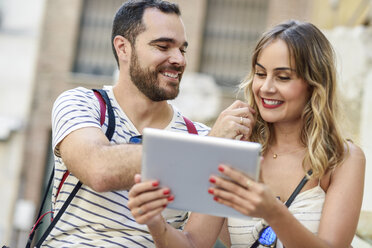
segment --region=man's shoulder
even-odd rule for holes
[[[81,103],[81,104],[88,105],[96,105],[95,103],[97,100],[92,89],[88,89],[83,87],[75,87],[77,88],[70,89],[63,92],[56,98],[53,108],[58,108],[63,107],[69,105],[73,105]]]
[[[75,87],[77,88],[70,89],[63,92],[58,96],[57,100],[61,98],[70,98],[87,97],[92,97],[94,93],[93,93],[92,89],[88,89],[83,87]]]

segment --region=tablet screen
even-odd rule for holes
[[[222,163],[229,165],[244,172],[252,178],[257,180],[259,172],[259,168],[261,145],[257,143],[205,136],[200,136],[191,134],[155,129],[145,128],[143,135],[142,174],[142,180],[158,179],[161,186],[169,187],[175,198],[173,202],[168,204],[167,208],[203,213],[217,216],[228,217],[249,218],[235,210],[219,203],[215,202],[212,195],[208,194],[208,189],[210,186],[209,178],[211,174],[219,174],[218,169],[218,165]]]

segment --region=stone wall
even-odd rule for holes
[[[372,117],[372,83],[372,28],[360,27],[351,28],[339,27],[332,30],[324,31],[326,35],[333,45],[337,56],[337,66],[339,77],[339,85],[340,100],[343,113],[343,116],[341,125],[346,136],[350,138],[363,149],[367,159],[364,197],[362,209],[372,211],[372,165],[371,161],[372,157],[372,131],[371,127]]]

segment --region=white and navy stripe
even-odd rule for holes
[[[83,185],[42,246],[50,247],[155,247],[146,226],[136,223],[127,206],[128,196],[128,191],[116,191],[100,193],[96,192],[87,186]],[[59,96],[54,105],[52,114],[53,136],[53,147],[55,155],[55,177],[52,196],[54,215],[57,213],[79,180],[71,174],[67,177],[56,200],[56,193],[63,175],[68,170],[59,155],[58,145],[68,134],[77,129],[88,127],[100,127],[104,133],[107,129],[108,121],[107,110],[105,121],[101,128],[100,121],[100,108],[98,100],[91,90],[80,87],[65,92]],[[113,94],[111,85],[105,87],[113,107],[116,125],[114,134],[110,142],[116,144],[127,143],[132,136],[139,134],[118,104]],[[165,210],[163,214],[169,223],[176,228],[182,228],[187,218],[187,212],[171,210]],[[187,132],[187,128],[180,112],[174,108],[174,115],[172,121],[166,129],[179,132]],[[194,123],[199,135],[208,135],[209,127],[199,123]]]

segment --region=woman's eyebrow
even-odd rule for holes
[[[276,71],[280,71],[287,70],[295,72],[295,70],[291,68],[287,67],[280,67],[273,69]]]
[[[265,70],[267,69],[262,65],[256,62],[256,65],[260,67]]]

